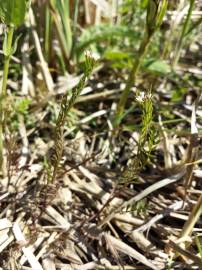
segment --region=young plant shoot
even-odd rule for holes
[[[4,113],[4,100],[6,96],[8,74],[9,72],[9,65],[11,56],[13,55],[16,49],[17,45],[18,37],[13,41],[13,34],[15,29],[20,26],[24,22],[26,13],[28,9],[30,4],[30,0],[9,0],[5,1],[0,1],[0,19],[2,23],[6,26],[6,28],[3,46],[4,62],[3,74],[1,91],[0,96],[0,167],[2,171],[3,163],[3,137],[5,120]]]

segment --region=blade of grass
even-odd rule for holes
[[[51,35],[52,23],[52,19],[49,8],[50,7],[46,6],[45,23],[45,34],[44,45],[45,49],[46,61],[49,62],[50,53],[51,41]]]
[[[70,62],[69,63],[72,46],[72,34],[71,23],[69,5],[69,0],[65,0],[61,1],[57,0],[51,0],[49,1],[50,5],[51,13],[55,24],[60,44],[64,59],[65,59],[66,66],[69,71],[71,71]]]
[[[74,16],[73,20],[72,35],[72,44],[70,56],[70,59],[74,58],[75,54],[75,48],[77,37],[76,32],[77,26],[78,14],[79,0],[75,0],[74,5]]]
[[[188,12],[184,23],[183,26],[181,34],[176,46],[172,64],[172,65],[174,69],[179,60],[181,51],[184,41],[184,39],[188,30],[190,21],[191,19],[192,12],[194,7],[195,0],[190,0],[190,4]]]
[[[196,22],[191,25],[185,36],[187,36],[195,29],[202,23],[202,17],[200,17]]]
[[[8,31],[5,38],[3,52],[4,50],[4,60],[3,77],[1,93],[0,100],[0,167],[2,170],[3,171],[4,170],[3,147],[3,134],[4,116],[3,102],[5,97],[6,97],[6,92],[8,76],[10,59],[12,54],[12,43],[13,39],[14,27],[12,26],[8,26]]]

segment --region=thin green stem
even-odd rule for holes
[[[3,130],[2,121],[0,124],[0,169],[2,172],[3,160]],[[1,117],[2,119],[2,116]]]
[[[189,35],[192,31],[198,27],[202,22],[202,17],[200,17],[197,21],[192,24],[188,30],[185,36]]]
[[[74,14],[73,23],[72,36],[73,34],[72,41],[72,46],[70,55],[70,59],[72,59],[74,56],[76,42],[77,36],[76,31],[77,27],[78,13],[79,0],[75,0],[74,5]]]
[[[10,26],[8,29],[7,43],[6,46],[7,44],[7,49],[6,49],[8,53],[9,54],[5,55],[4,64],[3,76],[2,91],[2,95],[5,96],[6,96],[7,81],[8,77],[9,65],[11,56],[12,46],[13,35],[14,31],[14,27]]]
[[[6,44],[5,43],[6,48],[4,48],[4,53],[6,49],[6,53],[4,57],[4,63],[3,76],[2,87],[0,97],[0,169],[3,170],[3,127],[5,119],[4,118],[3,101],[6,96],[7,85],[9,66],[10,60],[12,52],[12,42],[13,38],[14,28],[13,26],[9,26],[8,29]]]
[[[52,23],[52,19],[49,8],[50,7],[46,6],[45,23],[45,53],[47,62],[49,62],[50,55],[51,41],[51,31]]]
[[[148,35],[147,31],[138,51],[138,57],[136,58],[130,73],[124,91],[123,91],[118,104],[115,116],[114,126],[116,127],[120,123],[121,119],[125,106],[127,100],[132,86],[134,85],[136,78],[137,75],[143,59],[147,51],[148,46],[150,42],[152,35]]]
[[[191,18],[192,13],[194,6],[195,0],[190,0],[190,4],[188,12],[184,23],[183,26],[181,34],[176,46],[175,52],[172,65],[174,69],[179,60],[181,51],[183,45],[184,37],[185,37],[188,30],[189,25]]]

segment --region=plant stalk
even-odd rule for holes
[[[184,23],[180,37],[177,43],[174,56],[172,66],[174,69],[179,60],[181,51],[183,45],[184,37],[186,36],[189,26],[189,25],[191,18],[192,13],[194,6],[195,0],[190,0],[190,4],[188,12]]]
[[[125,106],[127,100],[132,86],[134,85],[136,78],[137,75],[139,71],[139,69],[142,63],[142,61],[147,51],[148,46],[150,42],[151,38],[153,34],[151,34],[149,35],[147,31],[145,34],[145,36],[141,43],[140,47],[138,51],[138,56],[135,60],[132,68],[127,81],[124,91],[123,91],[118,104],[115,116],[114,126],[116,127],[120,123],[121,119]]]
[[[52,23],[52,19],[49,8],[50,7],[46,6],[45,23],[45,39],[44,37],[45,51],[46,60],[49,64],[50,56],[51,40],[51,31]]]
[[[76,34],[77,26],[78,14],[79,0],[75,0],[74,5],[74,13],[73,22],[72,37],[72,46],[70,54],[70,57],[71,61],[73,57],[74,58],[75,51],[75,47],[77,38],[77,32]]]
[[[7,45],[6,43],[7,47],[7,51],[9,52],[8,55],[5,55],[4,63],[3,78],[2,89],[2,93],[1,93],[4,98],[6,95],[6,91],[7,85],[8,75],[10,60],[11,56],[13,35],[14,31],[14,27],[10,26],[9,26],[8,30]]]
[[[3,128],[5,119],[4,118],[3,101],[6,96],[7,92],[7,85],[8,75],[10,60],[12,52],[12,43],[13,39],[14,27],[12,26],[8,26],[7,40],[6,43],[6,52],[7,52],[4,57],[4,65],[3,74],[2,87],[0,97],[0,170],[4,171],[3,170]]]

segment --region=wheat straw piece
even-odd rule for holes
[[[18,243],[19,243],[22,250],[22,251],[27,258],[28,261],[31,267],[36,270],[43,270],[42,266],[41,265],[38,261],[37,259],[31,250],[31,249],[32,248],[23,246],[27,243],[25,238],[18,224],[16,223],[14,223],[13,228],[13,232],[16,239]]]

